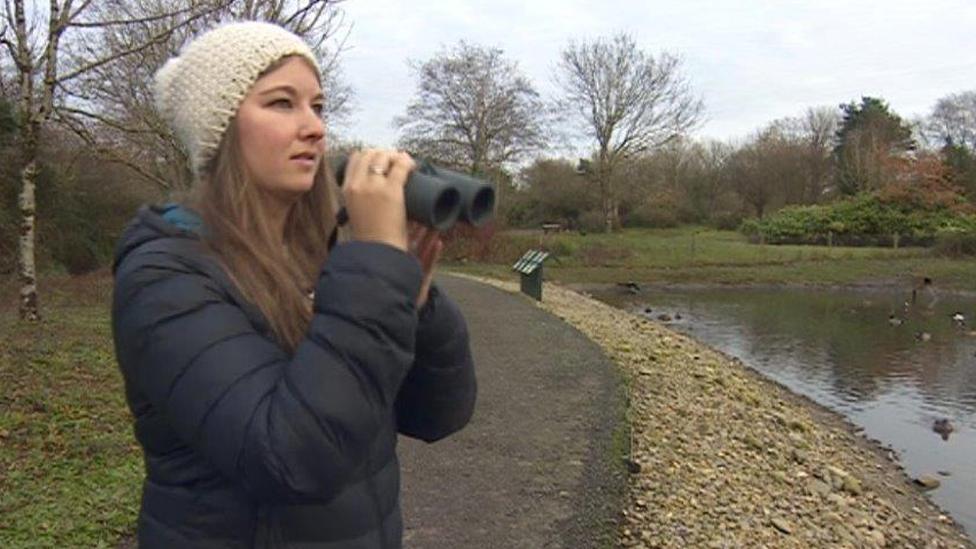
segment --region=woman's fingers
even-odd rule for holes
[[[431,231],[428,236],[422,244],[422,251],[419,257],[423,268],[423,276],[421,288],[416,303],[418,307],[422,307],[428,299],[430,286],[431,286],[436,265],[443,248],[443,243],[437,236],[436,231]]]
[[[388,157],[390,163],[388,167],[389,171],[387,177],[392,181],[404,185],[415,167],[415,163],[410,155],[404,152],[396,151]]]
[[[410,243],[406,225],[403,187],[414,165],[412,158],[405,153],[391,150],[370,149],[353,153],[350,157],[342,190],[346,200],[346,206],[354,238],[361,240],[384,242],[404,250],[408,249]]]
[[[439,250],[442,246],[439,236],[436,231],[429,231],[420,242],[418,247],[419,249],[418,257],[425,272],[431,271],[439,256]]]
[[[410,243],[410,250],[416,254],[419,250],[419,243],[426,234],[427,230],[423,225],[409,220],[408,225],[408,231]]]

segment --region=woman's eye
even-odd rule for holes
[[[313,111],[319,116],[323,115],[324,110],[324,106],[321,104],[313,104],[312,107]]]
[[[291,108],[291,100],[284,98],[280,98],[276,99],[269,103],[269,106],[281,108]]]

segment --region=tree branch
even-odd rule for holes
[[[85,4],[74,13],[68,23],[70,27],[85,28],[101,28],[118,25],[138,24],[155,22],[164,19],[181,15],[188,12],[192,12],[196,7],[191,3],[185,8],[157,15],[148,16],[134,19],[119,19],[88,22],[80,22],[74,20],[80,13],[84,7],[93,0],[86,0]]]
[[[64,126],[68,128],[86,143],[94,149],[96,153],[114,162],[119,163],[128,167],[165,190],[171,189],[171,185],[169,181],[145,169],[141,164],[134,161],[119,154],[115,151],[98,143],[88,132],[78,127],[76,123],[65,117],[59,117],[58,121]]]
[[[86,10],[93,1],[94,0],[83,0],[82,4],[72,13],[70,11],[70,6],[66,7],[66,12],[70,12],[66,21],[70,24],[76,18],[85,10]]]
[[[102,59],[94,61],[72,71],[58,79],[58,83],[63,83],[79,76],[91,70],[126,56],[134,54],[147,49],[152,46],[163,43],[172,32],[181,27],[193,21],[215,12],[220,8],[219,4],[206,10],[197,13],[190,17],[168,27],[164,30],[151,37],[145,42],[132,47]]]
[[[80,109],[73,108],[65,106],[59,106],[54,109],[58,113],[68,113],[87,117],[99,122],[107,126],[126,133],[133,134],[156,135],[156,132],[150,129],[142,129],[127,127],[109,118]],[[66,119],[62,116],[61,120]]]

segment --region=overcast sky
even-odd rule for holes
[[[391,119],[403,114],[417,87],[406,60],[425,60],[459,40],[502,49],[506,58],[515,62],[545,97],[557,92],[551,80],[559,52],[572,39],[590,39],[624,31],[630,33],[644,51],[656,54],[665,49],[684,58],[684,74],[705,102],[707,120],[694,135],[720,139],[742,138],[775,118],[801,115],[807,107],[848,102],[866,95],[882,97],[902,117],[928,114],[938,97],[976,88],[976,0],[786,0],[664,1],[500,0],[477,2],[442,0],[348,0],[342,5],[350,28],[342,63],[346,79],[356,92],[356,109],[343,135],[379,146],[392,146],[398,136]]]

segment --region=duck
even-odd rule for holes
[[[940,418],[936,419],[933,425],[933,431],[941,435],[944,441],[949,438],[949,434],[954,431],[954,427],[951,423],[947,418]]]
[[[640,285],[636,282],[632,281],[628,281],[626,282],[618,282],[617,284],[618,286],[626,288],[628,292],[632,294],[636,294],[640,293],[641,289]]]
[[[893,313],[889,315],[888,319],[888,323],[892,326],[900,326],[903,324],[904,320],[897,317],[896,317],[894,313]]]
[[[952,319],[956,324],[956,325],[960,327],[965,327],[966,323],[964,315],[960,312],[955,312],[952,317]]]
[[[927,342],[931,340],[931,334],[923,331],[919,331],[914,334],[915,341]]]

